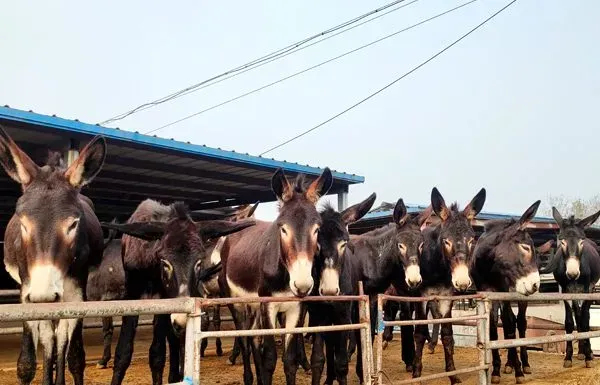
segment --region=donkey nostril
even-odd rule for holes
[[[323,295],[323,289],[321,288],[319,288],[319,294],[322,295]]]
[[[31,301],[31,297],[30,294],[27,294],[25,297],[25,302],[29,302]]]
[[[339,295],[340,293],[340,289],[338,288],[336,288],[336,294],[334,295]]]
[[[58,293],[54,293],[54,302],[58,302],[58,301],[60,297]]]

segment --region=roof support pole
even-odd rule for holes
[[[348,191],[347,187],[344,191],[340,192],[337,194],[338,200],[338,211],[340,212],[344,210],[348,207]]]
[[[76,146],[76,143],[74,139],[70,139],[69,142],[69,149],[67,153],[67,166],[69,166],[76,160],[79,155],[79,152]]]

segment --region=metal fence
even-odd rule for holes
[[[476,334],[477,340],[476,347],[479,352],[479,365],[395,382],[394,385],[419,383],[456,375],[475,372],[479,372],[478,385],[491,385],[492,350],[559,342],[572,341],[600,337],[600,330],[591,327],[589,332],[574,332],[570,334],[522,338],[497,341],[490,341],[490,316],[492,301],[502,301],[551,302],[572,300],[589,301],[600,301],[600,293],[571,294],[553,293],[540,293],[529,296],[525,296],[515,293],[480,292],[474,295],[456,296],[409,297],[393,296],[381,294],[377,298],[377,326],[375,344],[375,379],[378,385],[383,385],[383,332],[386,326],[424,325],[450,323],[460,325],[476,326],[477,330]],[[410,302],[444,301],[445,300],[457,301],[462,300],[476,300],[477,315],[440,319],[393,321],[387,321],[383,319],[383,305],[385,301]]]
[[[180,313],[188,314],[185,340],[184,373],[184,381],[173,385],[200,385],[200,343],[202,339],[212,337],[235,337],[309,333],[359,330],[362,349],[362,359],[365,383],[370,385],[373,372],[373,355],[370,333],[369,297],[363,294],[361,285],[361,294],[353,296],[327,296],[299,298],[289,297],[221,298],[214,299],[188,298],[149,300],[94,301],[86,302],[57,303],[13,304],[0,305],[0,322],[87,318],[93,318]],[[359,309],[359,323],[353,324],[311,327],[217,331],[201,331],[201,322],[202,308],[214,305],[298,302],[316,302],[320,301],[336,302],[357,301]]]

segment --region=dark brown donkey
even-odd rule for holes
[[[486,190],[482,188],[466,207],[460,212],[456,203],[448,208],[438,189],[434,187],[431,194],[431,204],[435,213],[440,220],[439,224],[423,230],[424,242],[420,265],[423,282],[420,287],[420,296],[440,295],[449,296],[456,292],[464,292],[473,284],[470,275],[470,262],[475,244],[474,239],[475,233],[470,223],[483,207],[486,197]],[[434,319],[451,318],[453,301],[435,301],[415,307],[417,319],[426,319],[426,306],[430,306],[431,312]],[[451,322],[441,325],[441,338],[444,349],[447,372],[455,370],[453,357],[454,345],[453,332]],[[422,370],[422,359],[423,349],[428,333],[427,325],[420,325],[415,328],[415,364],[413,370],[413,377],[420,377]],[[461,382],[457,376],[451,376],[449,381],[453,384]]]
[[[540,283],[536,250],[532,239],[526,230],[528,225],[534,217],[541,201],[537,201],[528,208],[518,220],[514,219],[491,221],[487,222],[484,227],[484,232],[480,237],[474,250],[474,266],[472,274],[477,290],[506,292],[515,291],[524,295],[529,295],[538,291]],[[516,328],[521,338],[525,337],[527,323],[526,318],[527,302],[518,303],[518,315],[516,319],[509,301],[502,303],[502,316],[504,335],[505,339],[516,339]],[[506,373],[511,373],[514,368],[517,383],[522,383],[524,379],[524,373],[531,373],[526,348],[520,348],[521,361],[519,361],[516,348],[509,348],[508,353]],[[490,319],[490,340],[498,340],[497,324],[500,307],[500,303],[493,303]],[[492,383],[500,383],[500,368],[501,364],[499,351],[493,350],[493,359]],[[543,252],[551,246],[551,241],[542,246],[539,251]]]
[[[0,127],[0,162],[9,176],[22,186],[23,192],[16,205],[15,212],[6,228],[4,243],[4,262],[7,270],[14,279],[21,284],[21,303],[68,302],[85,301],[88,269],[100,263],[103,249],[103,239],[102,230],[89,199],[80,194],[80,189],[95,177],[103,165],[106,152],[106,143],[102,137],[96,137],[85,147],[72,165],[66,169],[59,165],[51,164],[39,167],[20,149],[4,130]],[[30,384],[35,376],[37,346],[40,342],[44,349],[42,384],[65,385],[65,358],[76,385],[82,385],[85,362],[81,319],[63,319],[55,323],[51,321],[29,321],[24,323],[21,351],[17,365],[17,374],[22,384]],[[56,382],[53,378],[53,366],[56,357]]]
[[[384,293],[390,285],[394,285],[397,291],[404,294],[416,291],[423,280],[421,269],[419,265],[424,240],[420,228],[430,216],[432,211],[430,207],[414,218],[410,216],[402,199],[398,199],[393,214],[393,223],[386,226],[358,236],[351,236],[351,242],[354,246],[354,251],[348,255],[354,274],[358,281],[363,281],[365,294],[372,296]],[[411,369],[414,355],[414,346],[412,338],[413,327],[403,327],[402,332],[402,358],[406,365],[407,369]],[[371,298],[371,331],[373,339],[376,329],[377,312],[376,300]],[[356,372],[361,382],[363,377],[361,356],[363,348],[358,344]],[[356,332],[355,337],[356,341],[360,340]]]
[[[303,175],[299,175],[293,183],[288,180],[281,169],[277,170],[272,178],[272,189],[279,201],[279,215],[274,222],[259,222],[253,227],[228,237],[222,253],[223,269],[219,280],[225,297],[251,297],[266,296],[303,297],[311,293],[314,283],[311,273],[314,257],[317,251],[317,238],[321,223],[321,219],[315,207],[320,197],[327,193],[333,183],[331,171],[327,167],[319,177],[307,186]],[[297,327],[303,308],[299,302],[265,304],[259,307],[238,305],[230,307],[237,329],[261,328],[274,328],[278,312],[285,314],[285,328]],[[270,385],[277,361],[274,336],[264,336],[262,351],[258,345],[258,338],[240,339],[244,364],[244,384],[252,385],[253,377],[250,366],[250,344],[254,358],[258,381],[266,385]],[[289,334],[285,337],[283,361],[287,384],[294,384],[297,367],[297,344],[300,338],[294,338]]]
[[[557,209],[553,206],[553,216],[560,228],[558,236],[559,245],[549,265],[544,269],[544,273],[552,272],[556,280],[562,288],[563,293],[591,293],[595,285],[600,279],[600,256],[594,242],[587,238],[584,230],[595,222],[600,215],[600,211],[585,218],[579,220],[572,216],[564,219]],[[591,301],[564,301],[565,309],[565,329],[566,333],[572,333],[576,325],[578,332],[585,332],[589,331]],[[593,354],[590,344],[589,340],[580,340],[579,347],[579,353],[584,355],[585,363],[588,368],[592,366]],[[568,340],[564,364],[565,368],[571,367],[573,351],[572,342]]]
[[[104,227],[120,231],[125,234],[122,238],[122,252],[123,264],[126,276],[126,299],[192,297],[199,296],[197,278],[205,275],[200,262],[205,258],[207,241],[238,231],[254,224],[252,220],[235,222],[219,220],[210,220],[195,222],[191,219],[188,207],[180,201],[167,206],[150,199],[143,201],[125,224],[103,223]],[[168,380],[170,384],[182,380],[181,364],[183,364],[180,340],[183,336],[187,319],[186,313],[169,315],[155,315],[154,320],[154,334],[149,353],[149,361],[154,385],[162,384],[163,373],[166,359],[166,342],[168,339],[170,364]],[[112,385],[121,385],[131,359],[138,320],[138,316],[128,316],[123,319],[115,354]],[[208,268],[212,270],[216,273],[218,269]]]

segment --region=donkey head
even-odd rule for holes
[[[195,222],[191,219],[187,206],[181,202],[176,202],[170,206],[171,211],[168,222],[132,222],[123,224],[103,223],[103,227],[115,229],[133,237],[148,241],[154,241],[147,250],[147,257],[159,264],[162,287],[162,292],[165,298],[197,296],[195,278],[201,276],[206,280],[212,277],[207,277],[201,263],[206,253],[206,244],[210,240],[239,231],[255,224],[253,220],[234,222],[222,220],[210,220]],[[179,332],[185,328],[187,320],[186,314],[172,314],[171,319],[174,329]],[[216,274],[219,270],[214,268],[212,273]]]
[[[407,209],[402,199],[398,199],[393,214],[393,221],[395,225],[394,242],[395,246],[393,250],[397,250],[398,257],[402,264],[405,275],[405,281],[409,289],[415,289],[422,283],[422,277],[420,271],[420,258],[423,248],[424,237],[421,231],[421,227],[431,215],[432,211],[432,207],[430,206],[417,216],[413,218],[408,214]]]
[[[16,222],[15,231],[6,231],[5,243],[13,243],[25,257],[25,261],[19,261],[19,277],[15,277],[22,285],[22,298],[24,302],[54,302],[63,300],[66,273],[75,263],[87,240],[84,204],[80,200],[79,192],[82,187],[90,182],[100,171],[105,159],[106,149],[106,142],[101,136],[94,137],[80,153],[79,157],[66,169],[61,167],[61,163],[54,160],[42,167],[35,164],[28,155],[23,152],[6,132],[0,126],[0,162],[8,175],[22,186],[22,196],[18,199],[11,223]]]
[[[475,240],[475,233],[471,225],[471,222],[483,207],[486,197],[486,191],[483,187],[466,207],[460,212],[456,203],[452,204],[450,208],[447,207],[443,198],[438,189],[434,187],[431,194],[431,203],[434,211],[441,221],[439,226],[440,232],[438,240],[438,244],[442,251],[443,256],[450,267],[451,271],[451,282],[455,289],[461,292],[466,291],[472,284],[472,280],[470,276],[470,268],[472,264],[472,256]]]
[[[565,259],[566,270],[566,274],[569,279],[574,280],[578,279],[581,274],[580,268],[582,255],[584,250],[584,241],[586,237],[584,230],[595,222],[600,215],[599,211],[583,219],[578,220],[573,215],[564,220],[557,209],[553,206],[552,210],[553,216],[559,227],[559,235],[558,233],[559,246]]]
[[[289,287],[293,294],[300,297],[308,295],[312,289],[314,282],[311,274],[314,257],[318,248],[317,240],[321,222],[320,216],[316,208],[316,204],[320,197],[328,192],[333,182],[333,178],[330,169],[326,167],[322,174],[309,185],[305,186],[303,175],[299,175],[292,184],[286,177],[282,169],[278,169],[272,177],[272,189],[279,201],[279,215],[275,221],[276,229],[276,234],[271,234],[277,238],[270,241],[279,244],[278,252],[266,252],[264,258],[263,273],[267,276],[275,277],[278,273],[280,264],[284,266],[289,275]]]
[[[348,229],[349,225],[361,219],[371,208],[376,198],[376,194],[374,193],[363,201],[346,209],[340,213],[332,207],[328,205],[320,212],[322,223],[318,236],[319,253],[315,262],[317,273],[319,277],[319,294],[327,296],[340,294],[340,287],[339,280],[343,259],[347,249],[353,250]]]
[[[475,253],[479,259],[479,255],[486,254],[491,270],[499,273],[502,278],[500,290],[514,290],[523,295],[529,295],[538,291],[540,284],[540,275],[538,270],[537,253],[532,239],[527,230],[528,225],[534,217],[540,204],[539,200],[531,205],[522,215],[519,220],[509,220],[491,221],[486,223],[484,235],[480,238]],[[545,249],[551,242],[541,246]]]

